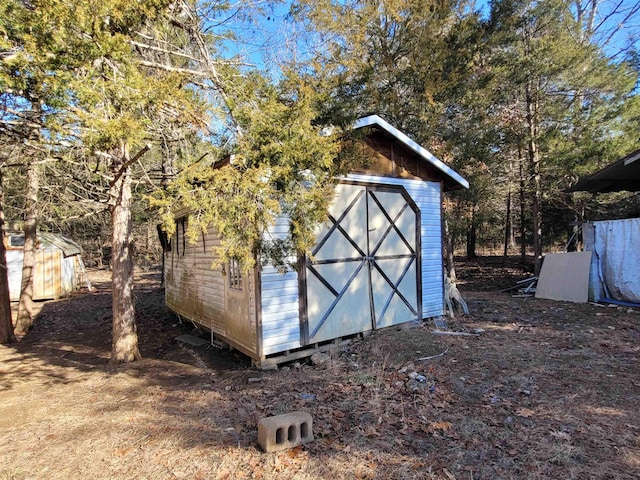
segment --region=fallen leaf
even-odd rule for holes
[[[381,435],[375,428],[375,427],[370,426],[366,429],[365,436],[381,436]]]
[[[553,431],[550,431],[551,436],[552,436],[557,439],[570,441],[571,439],[570,434],[566,432],[562,431],[558,431],[552,430]]]
[[[450,422],[444,421],[440,421],[442,422],[437,422],[433,423],[430,425],[432,429],[436,430],[440,429],[441,430],[446,431],[452,428],[452,424]]]
[[[535,413],[534,411],[528,408],[520,408],[514,413],[517,415],[521,417],[529,418],[530,417]]]
[[[296,457],[301,453],[302,453],[303,448],[299,445],[287,451],[287,455],[291,458],[295,458]]]
[[[131,447],[127,448],[118,448],[114,453],[119,456],[124,456],[126,455],[134,449],[134,447]]]

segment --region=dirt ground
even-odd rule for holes
[[[640,311],[631,309],[518,298],[498,291],[529,275],[500,259],[484,259],[459,265],[460,288],[472,314],[449,321],[450,330],[477,335],[458,336],[432,335],[432,321],[397,329],[388,329],[345,343],[325,367],[294,363],[273,371],[258,371],[241,354],[211,346],[193,347],[174,340],[180,333],[202,334],[166,312],[156,273],[140,273],[137,284],[137,318],[143,362],[110,367],[110,289],[107,272],[90,272],[97,292],[82,291],[68,299],[41,303],[34,327],[15,347],[0,346],[0,479],[414,479],[640,479]],[[259,418],[295,410],[309,411],[313,419],[314,442],[289,451],[266,454],[256,444]]]

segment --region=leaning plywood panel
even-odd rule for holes
[[[591,252],[569,252],[563,253],[547,254],[544,259],[536,289],[536,298],[584,303],[588,302],[588,293]]]

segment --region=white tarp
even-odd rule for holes
[[[636,303],[640,303],[640,230],[640,218],[616,220],[594,222],[590,225],[585,225],[585,249],[594,252],[592,259],[590,288],[596,301],[602,298],[607,298]]]

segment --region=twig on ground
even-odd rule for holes
[[[418,357],[417,361],[424,361],[433,359],[437,358],[442,357],[448,352],[449,348],[447,347],[444,351],[439,354],[431,356],[419,358]]]
[[[430,334],[437,335],[442,335],[463,336],[471,336],[478,337],[481,335],[479,334],[463,332],[457,332],[441,331],[435,330],[430,332],[432,333]]]

